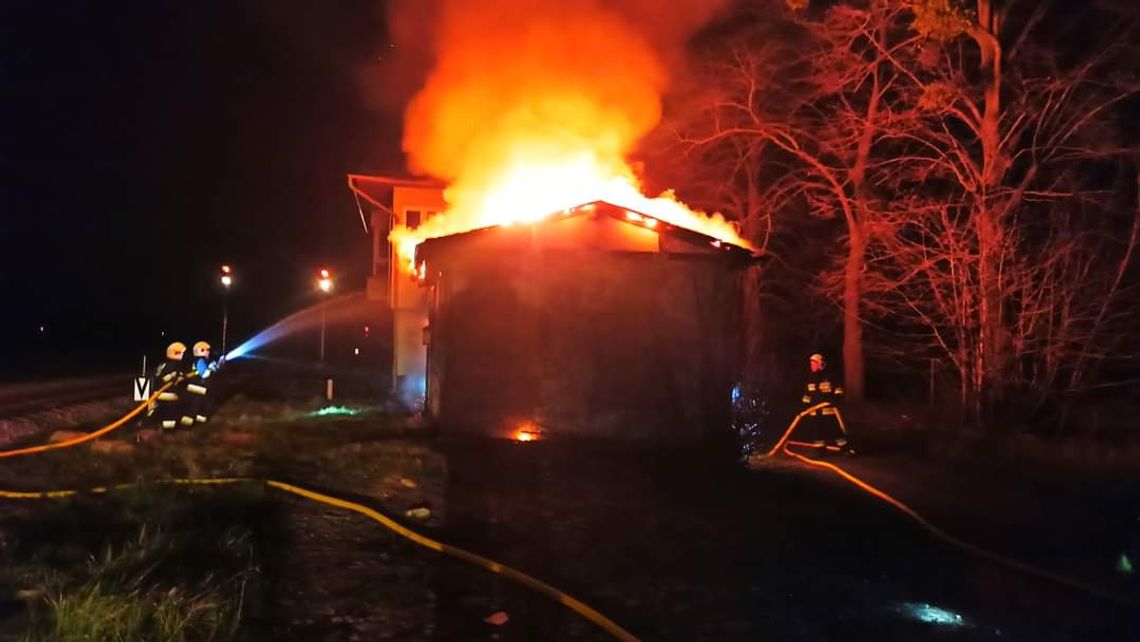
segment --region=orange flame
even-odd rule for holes
[[[535,422],[527,421],[520,424],[511,434],[511,439],[517,442],[529,442],[541,440],[542,433],[541,428]]]
[[[395,227],[390,235],[406,271],[413,273],[415,248],[424,240],[491,226],[537,222],[556,213],[593,201],[604,201],[633,210],[629,219],[650,228],[656,227],[658,220],[705,234],[714,238],[747,248],[752,247],[739,233],[736,227],[719,214],[708,215],[691,209],[674,197],[670,190],[653,199],[642,194],[636,181],[630,177],[606,177],[595,168],[567,166],[561,169],[533,167],[521,168],[499,184],[489,186],[482,202],[469,205],[463,202],[453,203],[445,213],[434,216],[417,228]],[[642,212],[653,218],[647,218],[636,212]],[[444,195],[452,196],[449,189]]]
[[[667,192],[653,198],[645,196],[626,158],[631,149],[661,118],[661,98],[668,81],[665,56],[682,45],[689,34],[709,18],[719,3],[706,0],[674,0],[666,12],[649,0],[565,0],[554,4],[525,0],[438,0],[434,35],[434,68],[406,111],[404,144],[412,170],[446,179],[448,208],[414,229],[395,228],[390,235],[406,270],[411,270],[416,245],[427,239],[491,226],[534,222],[559,211],[600,199],[743,247],[749,245],[724,217],[693,211]]]

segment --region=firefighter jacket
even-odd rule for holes
[[[156,381],[160,386],[184,376],[187,374],[188,370],[182,360],[164,359],[155,370],[154,376]]]
[[[203,357],[197,357],[190,363],[189,374],[196,378],[192,381],[188,381],[185,385],[185,390],[192,395],[200,397],[204,397],[208,392],[208,388],[210,377],[216,369],[216,365],[207,358]]]
[[[202,380],[208,379],[219,367],[217,362],[212,360],[207,357],[195,357],[192,363],[192,370],[196,373],[198,378]]]
[[[180,360],[164,359],[155,370],[154,377],[156,387],[160,387],[172,382],[176,382],[186,374],[184,362]],[[179,397],[176,385],[159,394],[157,400],[168,404],[179,401]]]
[[[191,371],[195,376],[194,380],[187,383],[184,390],[188,393],[187,402],[179,422],[186,427],[192,424],[202,424],[207,422],[211,413],[212,403],[208,398],[210,387],[216,378],[212,377],[219,365],[207,357],[195,357],[191,363]]]
[[[837,406],[842,399],[844,392],[842,387],[832,382],[829,375],[825,370],[811,372],[807,379],[802,399],[805,406],[810,406],[825,402]]]

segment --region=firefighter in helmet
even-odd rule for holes
[[[162,429],[171,429],[175,428],[182,413],[182,400],[179,393],[179,385],[186,372],[183,359],[186,351],[186,344],[176,341],[167,346],[164,359],[155,370],[154,379],[158,387],[173,383],[171,387],[158,395],[156,400],[148,409],[148,418],[153,419]]]
[[[207,423],[211,409],[210,387],[213,382],[211,378],[218,368],[218,363],[211,358],[211,345],[205,341],[199,341],[194,344],[192,351],[193,358],[189,370],[195,375],[196,379],[185,386],[188,397],[187,402],[180,421],[184,425],[202,424]]]
[[[816,353],[809,357],[809,375],[806,382],[802,401],[806,408],[825,403],[829,405],[814,410],[807,418],[807,440],[813,446],[835,452],[852,452],[849,447],[845,429],[837,410],[844,394],[843,388],[837,384],[833,384],[827,371],[827,364],[822,354]]]

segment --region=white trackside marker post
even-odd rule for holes
[[[146,401],[150,398],[151,394],[150,390],[151,386],[151,382],[149,378],[145,376],[134,378],[133,393],[133,400],[136,402],[141,402]]]

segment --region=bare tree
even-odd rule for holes
[[[862,312],[866,249],[877,206],[868,181],[876,147],[889,123],[898,128],[900,111],[891,104],[914,92],[913,79],[897,72],[899,65],[891,60],[909,56],[918,35],[906,29],[903,20],[909,15],[897,1],[872,0],[862,3],[837,4],[814,18],[788,14],[779,36],[772,40],[762,21],[730,41],[728,49],[703,67],[705,78],[716,78],[716,91],[699,96],[687,117],[673,121],[680,136],[701,159],[724,154],[726,148],[753,160],[744,183],[767,213],[806,211],[843,222],[845,253],[841,295],[845,381],[850,398],[862,400],[866,384]]]
[[[873,250],[880,312],[910,312],[912,322],[953,365],[960,382],[963,403],[976,414],[1000,404],[1012,391],[1023,402],[1029,389],[1038,405],[1066,381],[1070,390],[1091,365],[1107,359],[1113,321],[1136,311],[1123,282],[1134,261],[1137,223],[1120,191],[1105,187],[1104,176],[1125,171],[1128,146],[1113,122],[1122,115],[1117,108],[1140,87],[1126,65],[1135,65],[1135,24],[1124,21],[1084,33],[1098,43],[1088,52],[1064,52],[1034,30],[1045,23],[1057,28],[1043,3],[1003,31],[1003,14],[996,2],[978,0],[976,12],[963,12],[944,2],[916,3],[915,28],[931,38],[933,56],[912,72],[922,83],[923,93],[915,107],[925,113],[921,129],[899,138],[876,181],[904,207],[885,208],[879,245]]]
[[[974,0],[970,7],[951,0],[853,0],[810,9],[803,1],[785,3],[796,11],[772,19],[770,2],[745,28],[721,39],[701,69],[706,84],[670,122],[691,158],[721,191],[719,197],[735,205],[745,228],[775,249],[785,221],[811,215],[843,221],[842,259],[819,283],[841,303],[848,388],[858,397],[863,392],[864,329],[872,331],[871,356],[895,363],[944,362],[957,381],[961,405],[977,416],[1013,397],[1039,407],[1058,392],[1077,389],[1120,351],[1123,327],[1137,319],[1137,299],[1127,277],[1136,273],[1137,193],[1131,186],[1135,142],[1120,131],[1121,105],[1137,92],[1137,29],[1134,17],[1112,18],[1092,5],[1071,25],[1051,13],[1051,3],[1011,6],[998,0]],[[1076,29],[1095,46],[1075,48],[1066,29]]]

